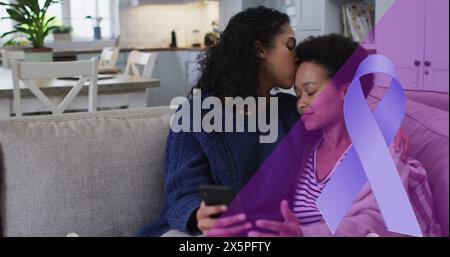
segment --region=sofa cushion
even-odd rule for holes
[[[449,112],[449,95],[447,92],[429,91],[409,89],[405,89],[404,92],[407,99],[416,102],[423,104],[445,111]],[[371,94],[378,97],[382,96],[386,92],[387,88],[385,87],[375,87]]]
[[[420,161],[427,171],[429,183],[435,200],[435,210],[438,220],[441,225],[444,234],[448,237],[449,229],[449,112],[417,102],[410,100],[406,100],[406,111],[404,119],[402,123],[402,128],[408,135],[410,139],[410,156]],[[375,105],[381,98],[384,92],[380,92],[375,89],[371,94],[368,100],[371,106]]]
[[[402,127],[408,133],[411,140],[410,155],[421,162],[428,172],[428,176],[435,203],[435,210],[445,236],[449,236],[449,113],[423,104],[413,102],[409,102],[408,107],[408,111],[403,122]]]
[[[164,150],[169,127],[170,112],[169,108],[148,108],[150,109],[103,112],[88,114],[70,114],[58,117],[39,117],[9,120],[0,122],[0,171],[2,181],[1,200],[2,211],[1,222],[4,236],[65,236],[70,233],[75,233],[81,236],[135,236],[140,228],[158,215],[162,204]]]

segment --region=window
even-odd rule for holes
[[[12,29],[12,25],[11,20],[7,19],[0,19],[0,35],[1,35],[6,32],[10,31]],[[9,16],[8,15],[6,11],[6,7],[4,6],[0,6],[0,18],[5,17]],[[8,1],[3,1],[6,2],[10,2]]]
[[[47,17],[57,16],[54,23],[58,25],[63,23],[61,19],[62,15],[62,11],[61,4],[57,3],[59,4],[54,4],[48,9],[47,13]],[[14,22],[12,20],[8,19],[0,19],[0,35],[4,33],[12,30]],[[0,17],[6,17],[9,15],[6,11],[7,7],[3,6],[0,6]],[[39,0],[39,1],[40,6],[44,6],[45,0]],[[6,41],[10,38],[6,39],[1,40]],[[22,39],[22,36],[17,38]],[[10,1],[3,1],[7,3]]]
[[[76,38],[93,38],[93,33],[94,21],[86,19],[86,16],[101,17],[102,19],[100,26],[102,29],[102,34],[103,38],[110,38],[114,36],[111,30],[112,19],[111,10],[111,5],[114,1],[106,0],[70,0],[70,19],[73,29],[73,36]]]
[[[88,40],[93,40],[93,20],[86,19],[86,16],[98,17],[102,17],[101,26],[103,39],[110,39],[116,36],[118,30],[115,19],[118,19],[118,0],[60,0],[59,3],[53,4],[49,9],[47,13],[47,17],[56,16],[55,25],[69,25],[73,27],[72,37],[75,39]],[[0,18],[0,34],[12,30],[12,23],[10,19],[2,20]],[[8,15],[4,6],[0,6],[0,17],[4,17]],[[41,6],[44,4],[45,0],[38,0]]]
[[[61,25],[62,23],[62,8],[61,3],[55,3],[51,5],[47,11],[47,17],[51,17],[55,16],[56,17],[55,22],[56,25]],[[45,1],[46,0],[39,0],[39,6],[41,7],[44,5]]]
[[[85,18],[86,16],[99,17],[103,18],[100,24],[102,30],[102,34],[103,38],[111,38],[115,35],[112,32],[112,26],[113,20],[112,16],[113,11],[112,8],[115,1],[105,0],[70,0],[70,21],[73,28],[73,36],[76,38],[93,38],[93,28],[95,23],[93,20],[89,20]]]

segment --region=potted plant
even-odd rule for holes
[[[4,68],[9,68],[10,66],[10,61],[13,60],[23,61],[25,58],[24,49],[29,46],[29,42],[22,40],[16,40],[14,37],[3,44],[0,51],[1,53],[2,64]]]
[[[54,41],[71,41],[71,33],[73,29],[71,26],[66,26],[62,25],[57,27],[52,30],[53,38],[54,36]]]
[[[6,6],[6,10],[9,16],[4,18],[13,20],[15,23],[13,30],[5,33],[1,37],[3,38],[11,34],[20,33],[24,35],[31,43],[32,47],[25,49],[25,61],[52,61],[53,58],[52,49],[44,47],[44,41],[52,29],[53,29],[57,26],[51,26],[56,17],[47,17],[47,12],[50,6],[59,1],[51,0],[46,0],[42,6],[41,6],[37,0],[16,0],[16,1],[9,3],[0,2],[0,5]]]
[[[94,17],[89,15],[90,16],[86,16],[86,19],[88,19],[92,20],[93,24],[94,40],[100,40],[102,39],[101,26],[100,28],[101,21],[104,19],[101,17],[97,17],[99,16]]]
[[[2,45],[1,49],[9,51],[23,50],[28,47],[30,47],[30,45],[28,41],[21,39],[23,40],[18,40],[15,38],[11,38],[11,39],[7,41]]]

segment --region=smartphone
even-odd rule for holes
[[[203,201],[204,201],[207,206],[220,205],[229,205],[234,199],[236,195],[234,189],[231,187],[226,186],[208,185],[203,185],[199,186],[199,192]]]

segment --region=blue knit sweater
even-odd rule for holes
[[[231,186],[238,192],[242,189],[277,145],[299,118],[296,108],[296,98],[291,95],[281,93],[276,95],[279,103],[278,110],[278,140],[271,144],[259,144],[259,134],[254,132],[230,133],[181,132],[177,133],[170,131],[167,140],[165,164],[164,189],[164,202],[162,211],[159,217],[140,231],[139,236],[160,236],[170,230],[176,230],[192,234],[197,234],[195,214],[200,205],[201,201],[198,191],[198,186],[202,184],[211,184]]]

